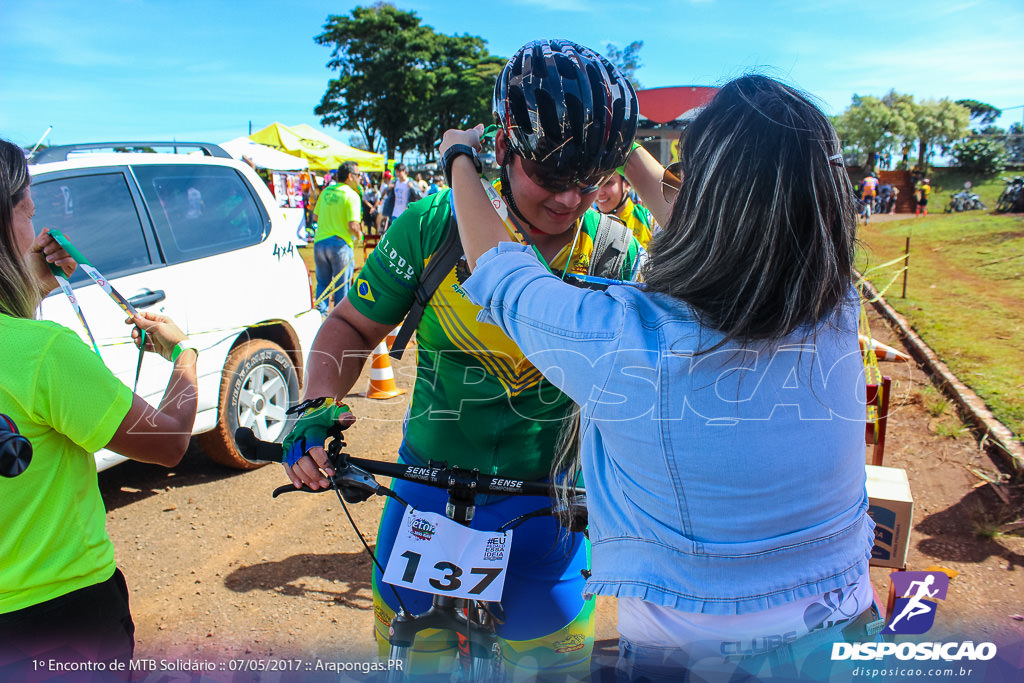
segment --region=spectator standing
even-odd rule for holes
[[[362,197],[363,224],[369,229],[373,229],[376,234],[378,219],[378,208],[380,197],[380,192],[376,185],[370,181],[366,186],[363,192]]]
[[[923,178],[917,185],[915,190],[916,200],[916,205],[915,216],[923,215],[927,216],[927,205],[931,190],[929,178]]]
[[[362,236],[361,220],[362,216],[361,199],[358,191],[360,174],[357,162],[345,162],[339,167],[335,176],[335,183],[325,188],[318,199],[314,211],[314,219],[318,224],[314,244],[314,257],[317,287],[315,296],[318,300],[333,282],[336,289],[333,294],[319,303],[318,308],[325,316],[331,308],[330,301],[339,302],[345,298],[354,270],[354,240]]]

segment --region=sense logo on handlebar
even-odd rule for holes
[[[501,532],[472,530],[439,514],[408,509],[405,515],[384,572],[384,582],[428,593],[495,602],[501,599],[512,539],[512,529]]]

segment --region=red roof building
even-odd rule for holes
[[[718,92],[718,88],[705,86],[677,86],[637,90],[640,117],[637,133],[637,138],[664,166],[678,159],[678,151],[673,151],[673,146],[678,140],[680,132],[712,98]]]

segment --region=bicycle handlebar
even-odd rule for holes
[[[550,483],[483,474],[477,471],[432,463],[426,466],[384,462],[352,457],[342,450],[346,444],[341,436],[341,425],[328,431],[329,440],[326,444],[328,460],[345,483],[375,494],[374,485],[362,479],[361,474],[387,476],[442,489],[461,487],[471,490],[476,494],[519,495],[534,495],[545,496],[551,493]],[[249,427],[239,427],[235,433],[235,441],[243,457],[253,462],[283,462],[283,444],[258,440]],[[287,484],[274,491],[274,497],[284,492],[301,491],[319,493],[330,489],[313,490],[306,487],[299,489]],[[585,495],[585,488],[573,487],[568,492],[577,495]]]

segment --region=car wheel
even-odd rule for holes
[[[237,469],[253,469],[260,466],[243,458],[235,446],[234,433],[239,426],[249,427],[260,440],[280,442],[288,432],[295,418],[286,415],[286,410],[299,401],[299,382],[293,365],[287,354],[276,344],[267,340],[257,339],[242,344],[230,353],[223,371],[218,409],[218,424],[215,429],[200,436],[200,442],[209,457],[215,462]]]

